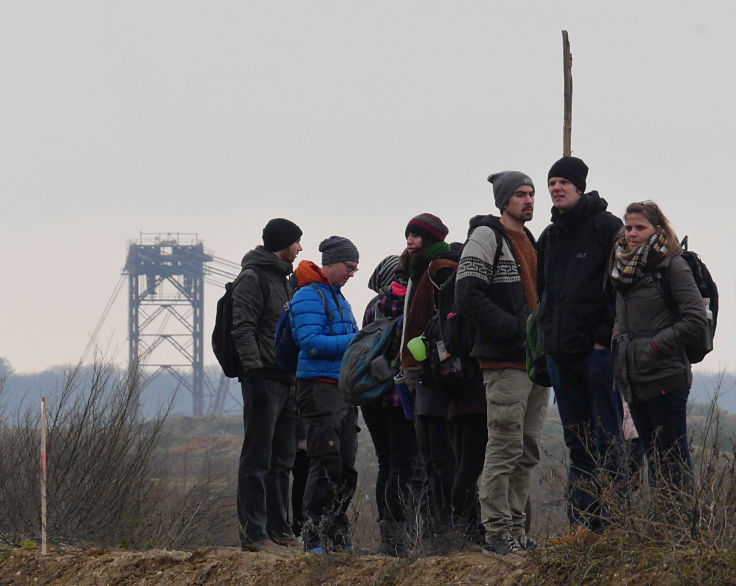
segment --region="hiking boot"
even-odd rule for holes
[[[281,553],[285,552],[282,547],[270,539],[266,539],[259,541],[252,541],[241,543],[241,551],[248,552],[260,552]]]
[[[570,533],[560,537],[550,537],[548,541],[554,545],[591,545],[597,543],[602,537],[601,535],[594,532],[582,525],[575,526]]]
[[[301,541],[292,534],[273,537],[273,542],[280,546],[290,548],[302,548],[303,545]]]
[[[489,536],[487,541],[483,548],[483,553],[493,553],[499,555],[505,555],[515,553],[517,553],[520,549],[519,545],[514,537],[508,532],[504,532],[500,534]]]
[[[540,548],[541,546],[538,542],[528,535],[524,534],[516,538],[520,548],[523,550],[534,550]]]

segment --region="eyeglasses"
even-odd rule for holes
[[[346,268],[348,273],[350,274],[354,274],[355,273],[359,270],[357,265],[351,265],[346,262],[342,261],[342,263],[345,267]]]

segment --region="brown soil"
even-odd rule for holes
[[[319,584],[354,586],[365,584],[421,585],[426,584],[514,584],[528,580],[533,560],[529,557],[513,555],[500,558],[479,553],[466,553],[445,557],[429,557],[413,560],[402,560],[370,555],[335,554],[331,555],[294,553],[285,550],[284,554],[244,553],[234,548],[209,548],[192,552],[153,550],[142,553],[102,549],[53,551],[43,557],[38,550],[8,549],[0,551],[0,584],[74,584],[82,586],[105,584],[113,585],[144,584],[168,585],[221,584],[285,585],[296,586]]]

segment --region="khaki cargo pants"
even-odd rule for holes
[[[525,507],[530,488],[530,475],[540,459],[541,437],[549,400],[549,389],[532,383],[524,370],[509,368],[483,369],[487,406],[488,440],[486,447],[484,466],[479,487],[482,519],[489,535],[496,535],[507,531],[517,537],[524,535]]]

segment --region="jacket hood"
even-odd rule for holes
[[[492,214],[486,215],[477,215],[469,220],[469,224],[468,237],[478,226],[487,226],[499,230],[503,230],[503,226],[500,221],[499,217]]]
[[[263,246],[257,246],[256,248],[246,253],[241,261],[241,265],[242,269],[255,267],[270,268],[279,272],[286,276],[293,272],[293,263],[280,259],[271,252],[267,251]]]
[[[582,195],[578,203],[570,210],[564,214],[554,207],[552,208],[551,221],[554,223],[575,224],[585,218],[601,211],[607,210],[608,205],[606,200],[601,197],[597,191],[592,191]]]
[[[468,237],[477,227],[486,226],[496,230],[503,234],[507,231],[501,222],[499,217],[492,214],[486,215],[477,215],[470,219],[469,224]],[[536,240],[529,230],[524,225],[523,230],[533,245],[536,247]]]
[[[295,274],[297,281],[298,287],[302,287],[313,282],[322,283],[329,286],[330,285],[328,281],[321,272],[320,267],[313,262],[308,260],[302,260],[296,268]]]

